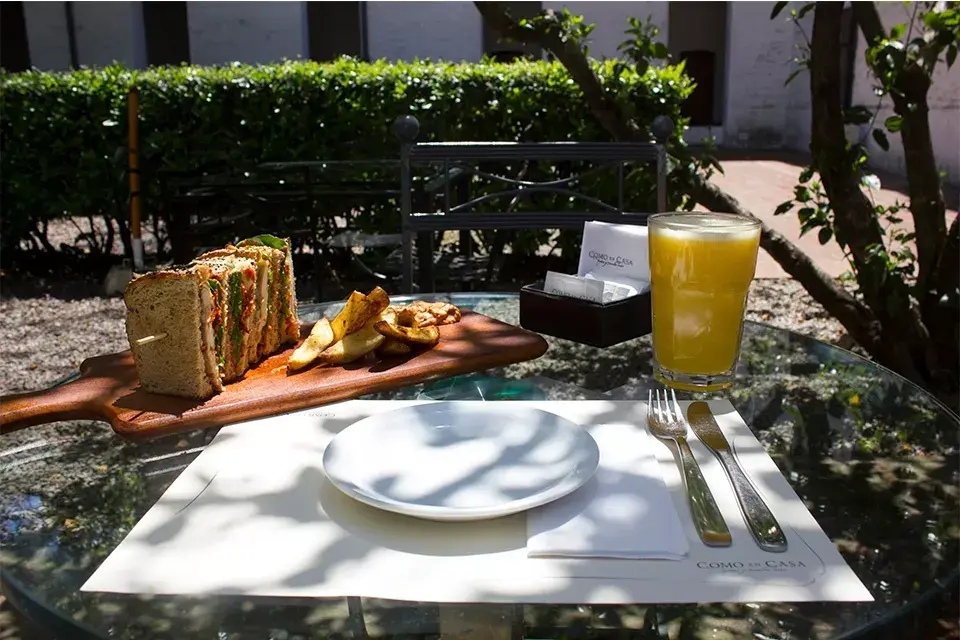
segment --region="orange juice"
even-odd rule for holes
[[[739,352],[744,312],[749,286],[755,273],[761,226],[757,221],[738,216],[708,213],[676,213],[651,216],[648,223],[652,306],[652,328],[654,352],[660,378],[681,388],[722,388],[729,385]]]

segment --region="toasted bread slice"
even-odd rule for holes
[[[281,312],[283,317],[281,323],[282,328],[281,337],[281,345],[299,342],[300,336],[300,327],[297,310],[297,300],[295,286],[295,279],[289,239],[285,239],[285,257],[282,271],[283,277],[281,283]]]
[[[228,365],[231,369],[230,374],[233,375],[234,360],[227,361],[227,354],[234,352],[233,333],[229,331],[228,301],[229,285],[229,278],[234,269],[232,265],[215,261],[207,263],[194,263],[193,268],[197,269],[207,281],[207,285],[211,293],[211,330],[214,336],[213,343],[219,375],[222,379],[226,377]]]
[[[205,278],[196,269],[186,268],[151,273],[139,276],[128,284],[124,297],[127,310],[126,330],[142,387],[147,392],[201,399],[205,399],[222,390],[221,380],[218,374],[211,321],[212,297]],[[145,344],[137,343],[143,337],[160,335],[164,337]]]

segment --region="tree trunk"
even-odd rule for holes
[[[911,209],[916,235],[918,270],[918,290],[927,298],[936,284],[940,253],[946,236],[946,209],[932,143],[927,95],[932,82],[919,65],[913,64],[898,74],[896,91],[890,94],[896,112],[902,119],[901,133]],[[875,2],[852,2],[853,11],[862,33],[868,44],[886,36]],[[882,69],[871,69],[879,78]]]
[[[815,7],[809,66],[812,110],[811,147],[814,165],[820,175],[834,213],[836,238],[849,248],[856,271],[857,280],[864,299],[878,319],[882,330],[882,338],[872,353],[877,360],[920,384],[932,387],[937,369],[937,355],[925,326],[904,282],[897,276],[889,272],[883,260],[869,250],[872,245],[882,245],[884,240],[872,203],[862,191],[859,176],[847,153],[841,102],[840,51],[842,3],[818,2]]]
[[[915,229],[918,272],[916,287],[921,316],[930,333],[938,359],[939,375],[956,383],[960,348],[957,329],[956,295],[960,270],[960,258],[955,239],[957,234],[956,221],[948,234],[946,226],[946,209],[939,172],[934,153],[927,96],[931,84],[930,79],[919,65],[914,64],[898,73],[895,90],[890,94],[896,114],[902,118],[900,133],[903,146],[911,213]],[[855,18],[868,45],[887,35],[874,2],[857,2],[852,4]],[[945,295],[950,302],[954,307],[943,305]],[[875,75],[880,76],[882,69],[872,69]]]

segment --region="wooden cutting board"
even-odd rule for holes
[[[129,439],[147,439],[180,432],[239,422],[331,403],[434,379],[478,371],[537,358],[547,350],[547,344],[541,336],[478,313],[464,312],[461,322],[440,327],[441,338],[438,345],[412,355],[379,360],[373,356],[344,366],[311,368],[293,375],[287,375],[286,363],[293,349],[275,354],[247,373],[243,379],[225,386],[224,392],[203,401],[153,394],[141,390],[132,356],[129,351],[86,359],[80,366],[81,378],[63,385],[39,391],[0,397],[0,434],[35,425],[64,420],[90,419],[108,421],[119,435]],[[307,335],[312,325],[302,327],[302,338]]]

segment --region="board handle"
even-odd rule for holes
[[[66,420],[103,419],[94,402],[96,390],[89,379],[82,377],[76,380],[38,391],[0,396],[0,435],[9,433],[32,426]]]

